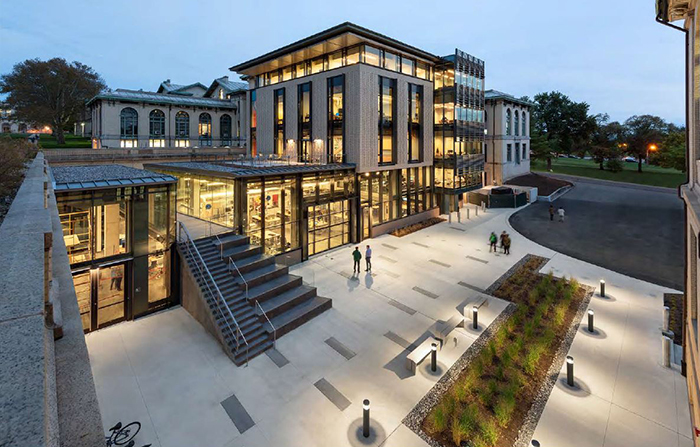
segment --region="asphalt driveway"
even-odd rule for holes
[[[553,203],[555,209],[562,205],[566,213],[565,223],[559,223],[556,214],[553,222],[549,220],[549,202],[537,202],[511,216],[510,223],[519,232],[535,242],[559,252],[618,272],[636,278],[683,291],[684,263],[684,243],[683,204],[676,191],[671,189],[559,176],[574,183],[574,188]]]

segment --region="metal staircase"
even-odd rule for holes
[[[196,240],[192,240],[184,224],[178,222],[179,232],[178,245],[179,251],[197,282],[208,307],[225,343],[228,355],[239,366],[275,345],[276,339],[331,307],[332,300],[317,296],[316,288],[304,285],[300,276],[289,274],[288,267],[276,264],[274,256],[264,254],[261,246],[251,245],[248,237],[230,233]]]

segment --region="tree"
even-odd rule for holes
[[[546,136],[536,129],[533,129],[531,135],[530,147],[531,151],[531,158],[538,160],[547,160],[547,169],[551,171],[551,160],[554,155],[557,144],[556,140],[548,140]]]
[[[637,158],[638,162],[638,172],[642,173],[642,160],[647,158],[649,147],[653,144],[658,146],[663,138],[668,132],[668,124],[660,117],[649,115],[643,115],[637,116],[635,115],[626,120],[624,124],[626,131],[627,153]]]
[[[79,62],[68,63],[63,58],[54,58],[47,61],[36,59],[30,59],[15,65],[11,73],[0,76],[0,93],[7,93],[6,104],[14,110],[18,120],[25,121],[37,126],[50,125],[59,144],[65,144],[64,129],[72,124],[83,109],[87,100],[106,89],[106,85],[100,76],[92,68]]]
[[[662,167],[676,169],[685,172],[686,170],[686,140],[685,129],[680,129],[675,126],[670,125],[679,130],[670,131],[659,146],[658,152],[655,157],[655,161]]]
[[[592,117],[595,119],[596,125],[591,137],[591,145],[589,151],[595,162],[599,164],[599,169],[604,171],[604,164],[606,160],[617,159],[620,155],[620,146],[625,136],[625,129],[623,125],[618,122],[609,122],[609,116],[606,114],[599,114]]]
[[[531,112],[533,131],[543,136],[549,143],[549,150],[558,153],[570,153],[582,146],[587,146],[591,135],[596,125],[594,117],[588,115],[589,106],[586,102],[576,103],[560,92],[539,93],[534,98],[535,105]],[[551,155],[547,160],[548,166],[551,170]]]

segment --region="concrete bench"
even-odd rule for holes
[[[434,343],[438,344],[438,340],[432,338],[428,338],[420,345],[410,353],[407,357],[406,364],[406,368],[413,373],[415,373],[417,365],[421,363],[431,352],[431,345]]]
[[[444,341],[451,332],[457,327],[463,326],[464,318],[460,316],[453,316],[446,322],[442,324],[437,323],[429,330],[435,338],[440,341],[440,350],[444,342]]]

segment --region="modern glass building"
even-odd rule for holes
[[[84,331],[89,332],[123,320],[131,319],[167,307],[177,300],[172,284],[171,269],[173,252],[172,245],[175,239],[175,190],[177,179],[170,176],[117,165],[55,167],[51,169],[59,214],[83,324]]]
[[[438,203],[442,212],[455,211],[463,197],[464,193],[481,187],[484,164],[483,146],[485,125],[484,108],[484,62],[457,49],[454,55],[447,56],[435,67],[434,96],[434,143],[435,189]]]
[[[292,263],[304,260],[310,256],[357,240],[356,195],[354,166],[345,164],[310,165],[304,164],[269,164],[265,166],[228,162],[216,163],[183,162],[145,165],[148,169],[177,178],[177,197],[176,208],[178,213],[219,224],[239,233],[249,236],[252,244],[261,245],[266,253],[274,255],[285,254]]]

